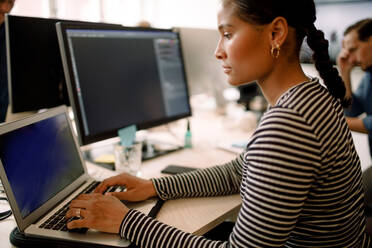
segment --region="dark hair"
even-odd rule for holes
[[[345,107],[350,104],[350,99],[345,98],[346,89],[342,79],[339,74],[336,68],[334,68],[329,56],[328,49],[328,42],[324,37],[324,33],[316,28],[314,25],[316,18],[316,12],[314,0],[303,0],[299,1],[283,0],[222,0],[223,4],[230,5],[235,8],[235,12],[239,18],[249,23],[260,25],[271,23],[275,18],[280,16],[286,18],[288,25],[294,28],[296,32],[296,51],[299,55],[300,49],[305,36],[307,37],[307,42],[309,46],[313,51],[313,60],[316,68],[320,76],[323,80],[329,91],[335,98],[340,99],[342,105]]]
[[[344,36],[351,32],[351,31],[356,30],[356,31],[358,35],[358,39],[361,41],[367,41],[372,34],[372,20],[371,18],[367,18],[359,21],[353,24],[346,28],[346,29],[344,32]]]
[[[0,0],[0,3],[6,3],[10,0]]]

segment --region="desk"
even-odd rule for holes
[[[147,178],[165,176],[159,172],[169,164],[189,165],[189,166],[202,168],[226,162],[234,158],[236,155],[229,152],[217,149],[213,143],[218,141],[217,136],[229,140],[241,139],[245,137],[249,137],[250,133],[242,131],[238,129],[225,129],[223,124],[227,121],[225,117],[219,116],[209,112],[195,113],[191,121],[191,127],[194,146],[192,149],[185,149],[144,162],[142,168],[142,177]],[[236,195],[216,197],[179,199],[167,201],[159,212],[157,219],[165,223],[178,228],[181,230],[199,235],[203,234],[225,220],[238,212],[241,205],[240,195]],[[13,216],[0,222],[0,241],[1,247],[13,247],[10,243],[9,238],[9,234],[16,225],[14,218]],[[93,164],[87,163],[88,171],[92,176],[98,179],[102,179],[115,174],[114,172]],[[172,129],[176,130],[173,136],[178,136],[183,138],[185,128],[186,122],[185,120],[181,120],[164,129]],[[7,208],[7,202],[0,202],[0,210]],[[161,134],[160,129],[153,131]]]

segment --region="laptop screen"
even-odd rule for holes
[[[0,136],[0,156],[10,185],[12,189],[23,219],[44,203],[50,199],[84,173],[84,169],[81,163],[80,157],[76,147],[66,115],[63,113],[41,121],[31,124],[4,134]]]

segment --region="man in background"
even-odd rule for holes
[[[6,117],[7,110],[9,101],[8,89],[7,70],[6,51],[5,28],[4,19],[5,21],[5,14],[10,12],[14,5],[15,0],[0,0],[0,122],[4,122]]]
[[[364,19],[348,27],[344,33],[344,37],[342,45],[342,49],[337,60],[340,72],[341,75],[345,83],[347,91],[347,96],[352,98],[352,106],[348,109],[345,110],[346,118],[350,129],[353,131],[365,133],[369,135],[369,147],[370,153],[372,156],[372,19]],[[353,93],[351,89],[351,71],[356,65],[366,72],[360,83],[357,90]]]
[[[368,18],[357,22],[348,27],[344,33],[344,38],[342,44],[342,49],[337,59],[337,61],[342,79],[344,80],[347,92],[347,96],[351,98],[352,102],[351,108],[345,109],[346,120],[349,127],[352,131],[354,131],[368,134],[369,148],[370,154],[372,158],[372,19]],[[372,168],[371,166],[363,172],[363,181],[365,188],[365,198],[368,206],[372,214]],[[352,93],[351,86],[351,71],[355,66],[359,66],[365,73],[356,91]]]

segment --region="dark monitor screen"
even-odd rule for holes
[[[57,25],[58,34],[71,104],[74,110],[80,142],[84,145],[117,136],[118,129],[135,124],[138,129],[148,128],[191,115],[188,92],[180,41],[178,33],[171,30],[134,28],[101,28],[94,25],[70,25],[61,23]]]
[[[33,111],[58,106],[64,104],[69,106],[69,100],[67,92],[56,32],[55,24],[62,20],[54,19],[7,15],[5,20],[6,28],[8,71],[9,96],[12,113],[28,111]]]

